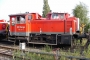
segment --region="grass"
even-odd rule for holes
[[[52,51],[52,47],[51,47],[47,45],[44,46],[44,51],[48,52]]]
[[[15,53],[13,54],[13,56],[14,54],[13,59],[18,60],[19,60],[21,59],[17,57],[21,57],[29,59],[28,58],[31,60],[55,60],[54,57],[55,56],[43,55],[34,53],[26,52],[25,51],[24,55],[22,55],[22,51],[18,50],[13,52]],[[52,50],[50,46],[46,45],[45,46],[43,50],[45,52],[50,52]],[[15,57],[16,57],[16,58],[15,59]]]
[[[66,55],[69,56],[67,55],[76,56],[81,56],[80,52],[81,52],[80,46],[84,46],[87,41],[88,40],[84,40],[83,38],[83,41],[81,45],[76,49],[75,48],[73,53],[69,51],[71,50],[69,50],[66,52],[62,50],[60,50],[60,54]],[[84,57],[89,58],[90,58],[90,46],[89,44],[88,49],[84,49],[83,54]],[[79,40],[78,43],[80,42]]]
[[[19,51],[17,52],[13,52],[15,53],[14,56],[16,56],[17,58],[14,58],[16,60],[20,60],[20,58],[19,59],[18,56],[19,57],[22,56],[21,57],[32,60],[54,60],[54,56],[44,55],[34,53],[30,53],[28,52],[24,53],[24,56],[21,55],[22,52],[23,51]]]
[[[23,54],[25,55],[22,57],[26,58],[30,58],[32,60],[55,60],[55,57],[53,56],[45,55],[33,53],[27,52]],[[70,50],[70,49],[66,52],[62,50],[64,49],[60,49],[59,54],[69,56],[81,56],[80,52],[80,50],[81,52],[80,47],[76,48],[78,49],[74,49],[73,54]],[[87,58],[90,58],[90,44],[88,47],[88,50],[84,50],[83,52],[83,56]],[[52,52],[52,47],[51,47],[47,45],[46,44],[43,50],[45,52]],[[20,57],[22,52],[23,51],[14,51],[14,56],[16,56]],[[61,55],[60,60],[66,60],[68,58],[66,58],[62,56]],[[83,43],[79,46],[84,46],[86,42],[86,40],[83,40]],[[19,58],[15,58],[17,60],[21,60]],[[78,40],[78,42],[79,42],[79,41]],[[75,60],[75,59],[74,58],[74,60]]]

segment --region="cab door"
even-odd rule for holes
[[[17,16],[16,24],[15,28],[16,30],[16,35],[19,36],[26,36],[26,32],[27,34],[26,29],[26,18],[25,17],[27,16],[23,15],[20,15],[22,16]]]
[[[9,33],[10,31],[10,35],[15,35],[16,29],[15,30],[16,22],[16,17],[10,17],[10,29]]]

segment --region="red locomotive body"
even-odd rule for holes
[[[79,19],[75,17],[70,17],[68,13],[51,13],[47,14],[47,17],[46,18],[42,18],[41,15],[40,15],[37,13],[25,13],[23,14],[19,14],[9,15],[10,17],[10,36],[13,37],[13,36],[17,38],[14,39],[18,39],[22,41],[22,39],[23,39],[29,43],[38,44],[47,44],[51,45],[64,44],[71,44],[72,40],[72,38],[73,34],[77,33],[75,32],[79,30]]]
[[[2,39],[6,38],[7,32],[8,34],[8,28],[7,30],[8,26],[8,23],[4,20],[0,20],[0,39]]]

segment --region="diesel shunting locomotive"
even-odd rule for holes
[[[72,36],[78,36],[76,35],[75,35],[77,31],[79,31],[80,24],[79,23],[79,18],[73,17],[69,15],[71,14],[65,13],[59,13],[55,12],[52,12],[48,13],[46,18],[43,18],[40,14],[36,13],[27,13],[13,14],[9,15],[10,19],[9,31],[8,35],[8,39],[13,41],[17,40],[24,41],[28,43],[37,44],[43,44],[54,45],[63,44],[67,44],[72,45],[73,38],[75,38]]]

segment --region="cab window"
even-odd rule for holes
[[[52,15],[52,19],[59,19],[60,18],[59,15],[60,14],[54,13]]]
[[[20,22],[21,24],[25,23],[25,16],[21,16],[20,18]]]
[[[31,20],[32,19],[32,15],[28,15],[28,20]]]
[[[64,19],[64,13],[61,13],[60,15],[60,19]]]
[[[25,23],[25,16],[17,16],[17,24],[24,23]]]

